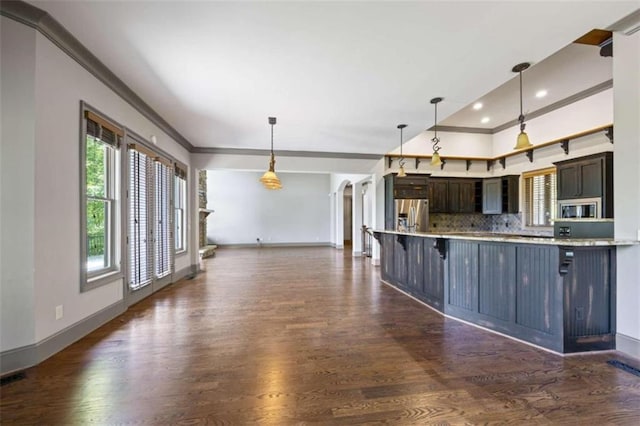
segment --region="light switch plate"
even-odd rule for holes
[[[57,305],[55,309],[55,314],[56,320],[59,320],[63,318],[63,305]]]

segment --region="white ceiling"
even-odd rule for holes
[[[639,1],[510,2],[498,1],[347,2],[91,1],[36,1],[31,3],[51,14],[142,98],[196,147],[269,149],[268,116],[276,116],[275,149],[382,154],[398,145],[396,124],[406,122],[405,140],[434,125],[432,98],[440,95],[446,99],[439,105],[439,124],[481,127],[476,116],[457,112],[481,97],[488,106],[497,99],[487,93],[513,78],[512,66],[523,61],[535,64],[525,75],[526,90],[535,90],[535,65],[593,28],[605,28],[639,8]],[[547,101],[591,87],[590,73],[544,73],[540,73],[539,85],[550,84],[542,76],[554,77]],[[489,128],[517,117],[517,84],[515,106],[507,93],[504,102],[510,106],[496,111]],[[537,105],[526,101],[525,110],[537,109]]]

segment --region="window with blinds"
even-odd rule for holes
[[[84,199],[81,209],[83,242],[81,246],[83,265],[82,273],[83,277],[82,284],[83,289],[91,288],[100,284],[100,279],[120,270],[117,258],[119,219],[118,209],[119,203],[118,154],[123,130],[95,113],[85,109],[83,113],[83,130],[81,152],[84,163],[81,182],[81,192]]]
[[[128,194],[129,212],[128,235],[129,267],[128,281],[130,289],[137,290],[150,284],[155,280],[167,276],[173,272],[173,256],[174,252],[173,231],[173,178],[174,174],[172,163],[168,161],[143,145],[135,144],[129,144],[129,189]]]
[[[152,188],[151,176],[152,172],[152,161],[146,154],[130,148],[129,153],[129,183],[128,198],[129,208],[128,241],[129,262],[128,267],[130,288],[136,290],[152,282],[152,266],[151,251],[153,237],[151,225],[151,216],[152,204],[150,188]]]
[[[186,168],[176,164],[174,170],[175,170],[174,181],[174,247],[176,254],[182,253],[186,252],[187,245],[186,218],[186,206],[187,202],[186,187]]]
[[[552,226],[555,219],[557,207],[557,203],[556,172],[555,167],[523,174],[524,188],[524,219],[526,226],[534,227],[537,226],[547,227]]]
[[[172,193],[173,169],[159,161],[155,161],[155,273],[157,278],[161,278],[171,273],[171,268],[174,250],[173,245],[173,216],[171,199]]]

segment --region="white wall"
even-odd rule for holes
[[[3,17],[0,21],[0,60],[2,67],[0,78],[1,120],[0,165],[0,352],[33,343],[35,337],[34,300],[34,220],[35,138],[35,30]]]
[[[372,221],[374,229],[381,230],[385,230],[385,210],[384,205],[385,199],[384,176],[386,173],[386,168],[387,164],[385,159],[380,159],[372,170],[373,175],[372,178],[372,202],[374,206]],[[372,249],[372,262],[375,266],[380,264],[380,246],[376,239],[374,242]]]
[[[80,292],[80,145],[80,101],[85,101],[103,113],[144,137],[156,136],[159,147],[185,164],[189,164],[188,152],[59,49],[48,38],[30,28],[2,16],[2,133],[2,238],[2,351],[37,343],[123,299],[123,279],[83,293]],[[190,266],[190,256],[182,256],[175,260],[177,269]],[[55,321],[56,305],[63,305],[64,317]],[[5,179],[5,173],[14,173],[10,181]],[[5,244],[16,244],[9,253]],[[20,191],[22,199],[17,198],[16,191]]]
[[[614,138],[615,142],[614,161],[614,194],[615,236],[619,239],[640,240],[640,48],[640,31],[631,36],[614,33],[614,51],[613,64],[614,86]],[[640,246],[619,247],[617,254],[617,329],[616,348],[640,359]]]
[[[83,100],[118,122],[144,137],[157,136],[157,146],[184,163],[189,163],[188,152],[82,67],[59,49],[47,38],[37,32],[36,43],[36,205],[35,230],[37,242],[35,253],[35,287],[36,341],[41,340],[123,298],[123,279],[84,293],[79,292],[79,274],[81,262],[79,251],[80,218],[79,213],[79,145],[80,141],[79,116],[79,102]],[[55,322],[55,305],[64,305],[64,319]],[[189,265],[189,257],[182,256],[176,259],[176,268],[180,269]]]
[[[208,208],[216,211],[207,218],[207,232],[209,240],[218,245],[231,244],[256,244],[256,238],[260,238],[264,244],[330,244],[330,176],[326,174],[298,173],[277,173],[284,187],[280,190],[266,190],[259,181],[263,172],[252,172],[207,170],[207,190]]]
[[[438,136],[440,140],[438,146],[442,148],[439,152],[441,156],[484,157],[492,157],[492,134],[467,133],[438,131]],[[434,136],[434,131],[424,131],[421,132],[413,138],[403,143],[403,155],[431,155],[433,152],[433,144],[431,140]],[[400,150],[399,146],[389,153],[400,154]],[[410,164],[413,159],[406,159]]]

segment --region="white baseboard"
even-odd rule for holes
[[[616,350],[624,353],[635,358],[640,359],[640,340],[623,334],[617,333],[616,336]]]

